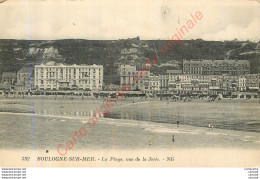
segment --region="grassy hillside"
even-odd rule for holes
[[[183,41],[179,47],[173,47],[169,49],[167,55],[163,56],[159,53],[161,46],[165,46],[166,41],[158,40],[139,41],[136,37],[133,39],[126,39],[110,41],[98,41],[78,39],[70,39],[46,41],[40,40],[27,42],[27,40],[0,40],[0,75],[5,71],[13,71],[17,72],[22,66],[28,65],[30,60],[32,65],[38,64],[50,61],[54,61],[69,64],[100,64],[104,66],[104,82],[118,84],[119,80],[117,71],[120,64],[133,64],[141,67],[145,62],[145,58],[149,58],[157,53],[159,56],[159,62],[157,67],[151,70],[154,74],[163,73],[167,69],[181,69],[181,64],[183,59],[222,59],[226,58],[233,59],[243,59],[250,60],[251,69],[251,73],[260,73],[260,51],[259,53],[260,44],[247,41],[215,41],[189,40]],[[124,52],[125,48],[127,50],[133,49],[133,52]]]

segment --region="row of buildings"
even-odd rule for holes
[[[195,93],[196,94],[229,94],[233,92],[255,92],[259,91],[259,74],[250,74],[250,66],[249,61],[245,60],[196,60],[198,61],[183,60],[183,70],[166,70],[165,74],[158,75],[154,75],[148,71],[143,78],[137,81],[134,80],[133,76],[138,73],[136,65],[121,65],[119,68],[120,84],[129,83],[132,90],[140,91],[144,93],[157,94]],[[84,90],[97,92],[106,89],[112,89],[105,86],[112,86],[103,84],[103,65],[71,65],[57,64],[53,62],[50,62],[45,64],[37,65],[33,67],[24,67],[16,73],[4,72],[2,76],[2,85],[13,85],[16,90],[24,91],[32,89],[39,90]]]
[[[224,74],[231,75],[242,75],[249,74],[250,72],[250,64],[248,60],[229,60],[225,59],[223,60],[183,60],[183,74],[204,75],[220,75]]]
[[[71,65],[57,64],[50,62],[46,64],[37,65],[33,67],[24,67],[16,73],[8,72],[4,72],[2,76],[2,82],[1,80],[2,85],[13,85],[16,90],[23,91],[27,91],[31,89],[40,90],[78,90],[99,91],[103,89],[103,65]]]
[[[229,95],[234,92],[259,92],[259,82],[260,74],[250,74],[238,76],[222,75],[195,75],[175,74],[171,74],[170,72],[166,75],[160,75],[156,76],[154,75],[146,76],[140,80],[140,82],[135,84],[135,89],[139,89],[144,93],[174,94],[178,94],[182,93],[187,94],[187,93],[194,94],[218,94]]]
[[[174,94],[186,93],[205,94],[218,94],[229,95],[235,92],[258,92],[260,83],[259,82],[260,74],[250,74],[250,65],[249,61],[245,60],[228,60],[199,60],[195,61],[187,60],[183,60],[183,70],[166,70],[166,74],[160,75],[154,75],[149,72],[147,72],[145,76],[136,82],[133,79],[133,75],[137,73],[136,67],[129,65],[121,65],[120,70],[120,81],[121,85],[125,83],[129,83],[131,85],[132,89],[139,90],[145,93]]]

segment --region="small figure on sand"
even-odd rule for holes
[[[179,127],[179,123],[181,122],[177,121],[177,127]]]
[[[208,126],[209,130],[213,130],[214,126],[209,123]]]
[[[152,144],[150,140],[148,144],[150,147]]]
[[[172,142],[175,142],[174,135],[172,137]]]

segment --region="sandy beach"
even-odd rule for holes
[[[1,107],[0,120],[1,124],[0,129],[0,146],[3,154],[7,152],[22,151],[23,154],[28,154],[33,158],[33,153],[39,156],[43,155],[48,149],[48,155],[59,157],[57,149],[58,145],[63,144],[66,146],[66,142],[71,139],[75,131],[79,131],[83,126],[87,132],[67,153],[66,156],[81,156],[98,152],[101,157],[113,153],[119,154],[128,151],[128,153],[141,153],[142,155],[151,153],[162,155],[161,151],[165,151],[165,154],[184,158],[180,155],[192,155],[193,151],[199,152],[202,158],[208,156],[203,156],[204,150],[213,153],[215,149],[225,153],[226,152],[232,153],[240,151],[245,156],[241,158],[237,154],[237,160],[243,160],[248,154],[258,150],[260,146],[260,133],[253,127],[249,124],[259,125],[259,111],[258,113],[259,105],[257,100],[247,100],[234,102],[229,100],[219,102],[211,103],[204,101],[200,103],[194,102],[185,103],[183,102],[173,102],[161,101],[158,105],[154,104],[153,100],[128,99],[119,103],[111,112],[110,118],[102,118],[96,123],[95,127],[90,127],[87,123],[97,108],[103,103],[103,99],[98,100],[94,99],[89,99],[83,102],[80,98],[71,100],[63,99],[53,99],[53,97],[48,97],[41,101],[42,96],[32,100],[33,111],[31,111],[31,102],[30,98],[23,99],[13,98],[3,98],[0,102]],[[198,108],[205,108],[205,114],[187,112],[192,109],[196,110]],[[239,111],[248,117],[239,119],[236,115]],[[208,121],[217,121],[210,124],[217,126],[212,129],[208,129]],[[225,129],[218,128],[218,124],[234,123],[236,125],[223,125]],[[180,161],[175,165],[180,166],[189,166],[189,163],[183,163]],[[223,109],[229,118],[222,120]],[[245,130],[240,130],[239,126],[243,126],[247,122]],[[209,113],[207,121],[202,116]],[[236,130],[228,130],[234,126],[238,126]],[[176,120],[181,121],[178,128]],[[254,111],[244,112],[249,108]],[[65,167],[72,164],[64,163]],[[157,117],[161,116],[160,120],[156,121]],[[212,161],[217,162],[217,157]],[[164,164],[169,167],[169,162]],[[45,165],[41,161],[39,165]],[[177,113],[175,116],[170,112]],[[209,166],[205,164],[200,164],[203,166]],[[131,111],[137,111],[132,114]],[[224,109],[223,106],[228,105]]]

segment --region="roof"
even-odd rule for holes
[[[183,73],[182,72],[182,70],[166,70],[166,73],[177,74]]]
[[[14,72],[3,72],[2,76],[2,78],[5,77],[11,78],[9,77],[13,78],[16,78],[16,73]]]
[[[30,71],[33,71],[33,68],[31,67],[24,67],[20,69],[17,73],[30,73]]]
[[[202,63],[205,64],[212,64],[216,65],[223,64],[249,64],[249,61],[247,60],[228,60],[224,59],[226,60],[202,60]]]
[[[249,61],[247,60],[230,60],[226,59],[224,60],[200,60],[202,61],[198,60],[183,60],[183,63],[186,64],[197,64],[202,62],[204,64],[215,64],[213,65],[226,64],[224,63],[229,64],[249,64]]]
[[[45,64],[35,65],[35,67],[96,67],[103,68],[103,65],[95,65],[97,64],[89,65],[84,64],[76,65],[77,64],[70,65],[59,63],[53,63],[49,62]]]

